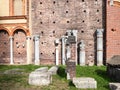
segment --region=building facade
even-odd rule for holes
[[[119,55],[120,54],[119,45],[119,18],[118,20],[119,14],[119,0],[110,0],[112,1],[106,0],[6,0],[0,2],[0,58],[0,63],[3,64],[48,64],[52,65],[57,64],[63,64],[63,61],[65,61],[68,53],[67,52],[67,48],[71,50],[70,54],[71,58],[72,59],[76,60],[76,64],[80,64],[81,60],[80,55],[80,48],[81,41],[84,41],[84,50],[85,52],[84,57],[85,55],[84,61],[85,65],[93,65],[97,63],[97,52],[101,50],[97,50],[97,29],[103,29],[103,51],[102,63],[106,62],[106,61],[114,55]],[[68,42],[63,42],[63,39],[68,38],[70,33],[72,32],[71,36],[75,36],[75,43],[70,44],[68,48],[67,43]],[[63,46],[63,43],[65,43],[65,46]],[[57,62],[56,64],[56,60],[58,60]]]

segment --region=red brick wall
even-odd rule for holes
[[[41,37],[40,40],[40,56],[41,62],[53,63],[54,65],[55,57],[55,49],[54,40],[57,38],[61,38],[61,36],[65,34],[67,30],[75,29],[78,30],[78,41],[77,45],[80,41],[80,40],[84,40],[86,45],[85,47],[86,53],[86,64],[87,62],[88,61],[94,63],[94,61],[96,61],[95,55],[96,51],[95,48],[96,44],[95,35],[96,29],[101,28],[103,28],[104,23],[103,25],[104,20],[103,16],[103,10],[105,9],[104,4],[105,6],[105,0],[32,0],[32,30],[33,34],[39,33]],[[60,50],[61,48],[61,43],[59,46]],[[61,51],[60,53],[60,61],[61,59]]]
[[[107,60],[111,58],[112,56],[116,55],[120,55],[120,7],[114,6],[115,5],[111,6],[110,7],[109,1],[110,0],[108,0],[106,4],[107,4],[107,23],[106,28],[107,26],[106,32],[106,36],[107,34],[106,39],[106,58]]]
[[[9,64],[10,62],[10,58],[9,60],[10,56],[10,50],[9,37],[8,33],[4,30],[1,30],[0,33],[0,63],[3,64]]]

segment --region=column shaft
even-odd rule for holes
[[[10,64],[14,64],[13,59],[13,38],[14,37],[10,36]]]

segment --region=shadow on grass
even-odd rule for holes
[[[99,70],[94,71],[96,72],[98,76],[102,77],[102,78],[108,82],[106,83],[108,84],[104,85],[104,88],[108,89],[109,87],[109,82],[113,82],[114,81],[110,78],[109,77],[107,74],[107,72],[103,70],[97,69]]]
[[[59,67],[57,73],[61,78],[66,78],[66,74],[65,69],[64,67]]]
[[[69,86],[75,87],[75,86],[71,80],[69,80]]]

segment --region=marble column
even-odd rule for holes
[[[71,58],[71,50],[69,45],[67,45],[66,48],[66,60],[72,59]]]
[[[59,65],[59,46],[58,48],[59,43],[59,39],[56,39],[55,42],[55,64],[58,65]]]
[[[114,0],[110,0],[110,6],[113,6],[114,2]]]
[[[32,52],[31,47],[31,42],[30,44],[31,37],[29,36],[26,37],[27,47],[27,64],[32,64],[32,55],[31,50]]]
[[[9,37],[10,41],[10,64],[14,64],[13,57],[13,36],[11,36]]]
[[[81,66],[84,66],[85,64],[85,45],[83,40],[80,41],[80,45],[79,48],[80,46],[79,57],[79,61]]]
[[[67,37],[66,36],[62,36],[61,40],[62,38],[62,65],[65,65],[66,58],[65,55],[65,41]]]
[[[97,64],[98,66],[103,65],[103,29],[97,29]]]
[[[40,36],[39,35],[35,35],[34,37],[34,41],[35,45],[34,44],[35,50],[34,54],[35,52],[35,65],[40,65],[39,52],[39,48],[40,50],[39,46],[39,42]]]

